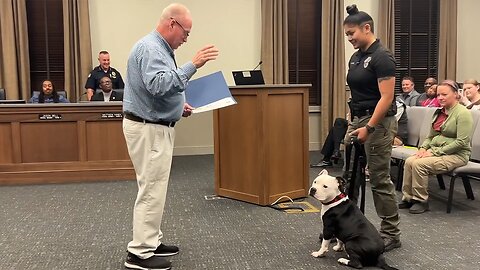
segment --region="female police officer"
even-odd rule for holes
[[[357,9],[356,4],[346,7],[348,15],[344,21],[344,30],[349,41],[357,51],[352,56],[348,64],[349,68],[347,76],[347,82],[350,88],[352,97],[350,105],[352,121],[347,134],[357,137],[360,143],[365,143],[365,149],[370,176],[371,187],[375,206],[378,216],[382,219],[380,231],[385,243],[385,251],[400,247],[399,217],[394,186],[390,178],[390,163],[392,142],[397,129],[397,123],[395,118],[394,99],[395,71],[395,61],[391,53],[381,45],[380,41],[375,37],[373,20],[370,15]]]

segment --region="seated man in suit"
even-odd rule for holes
[[[89,101],[95,93],[96,89],[100,88],[100,79],[105,76],[109,76],[112,81],[113,89],[124,89],[124,82],[120,73],[114,68],[110,66],[110,54],[106,51],[100,51],[98,56],[99,66],[95,67],[90,73],[86,82],[85,87],[87,91],[87,97]]]
[[[100,80],[100,89],[103,90],[98,92],[92,97],[91,101],[102,101],[106,102],[113,101],[123,101],[123,94],[119,92],[112,90],[112,82],[110,78],[111,77],[105,76]]]

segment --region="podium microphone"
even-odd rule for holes
[[[260,61],[257,65],[256,67],[255,65],[255,67],[252,71],[257,69],[263,62],[264,61]]]

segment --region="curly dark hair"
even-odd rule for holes
[[[59,96],[52,81],[48,79],[42,82],[42,89],[39,94],[39,103],[45,103],[45,95],[43,91],[43,83],[45,83],[47,81],[51,82],[52,86],[52,96],[54,103],[59,103]]]

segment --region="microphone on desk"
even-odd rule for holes
[[[258,66],[255,66],[255,67],[252,71],[257,69],[263,62],[264,61],[258,61],[260,62],[256,65]]]

